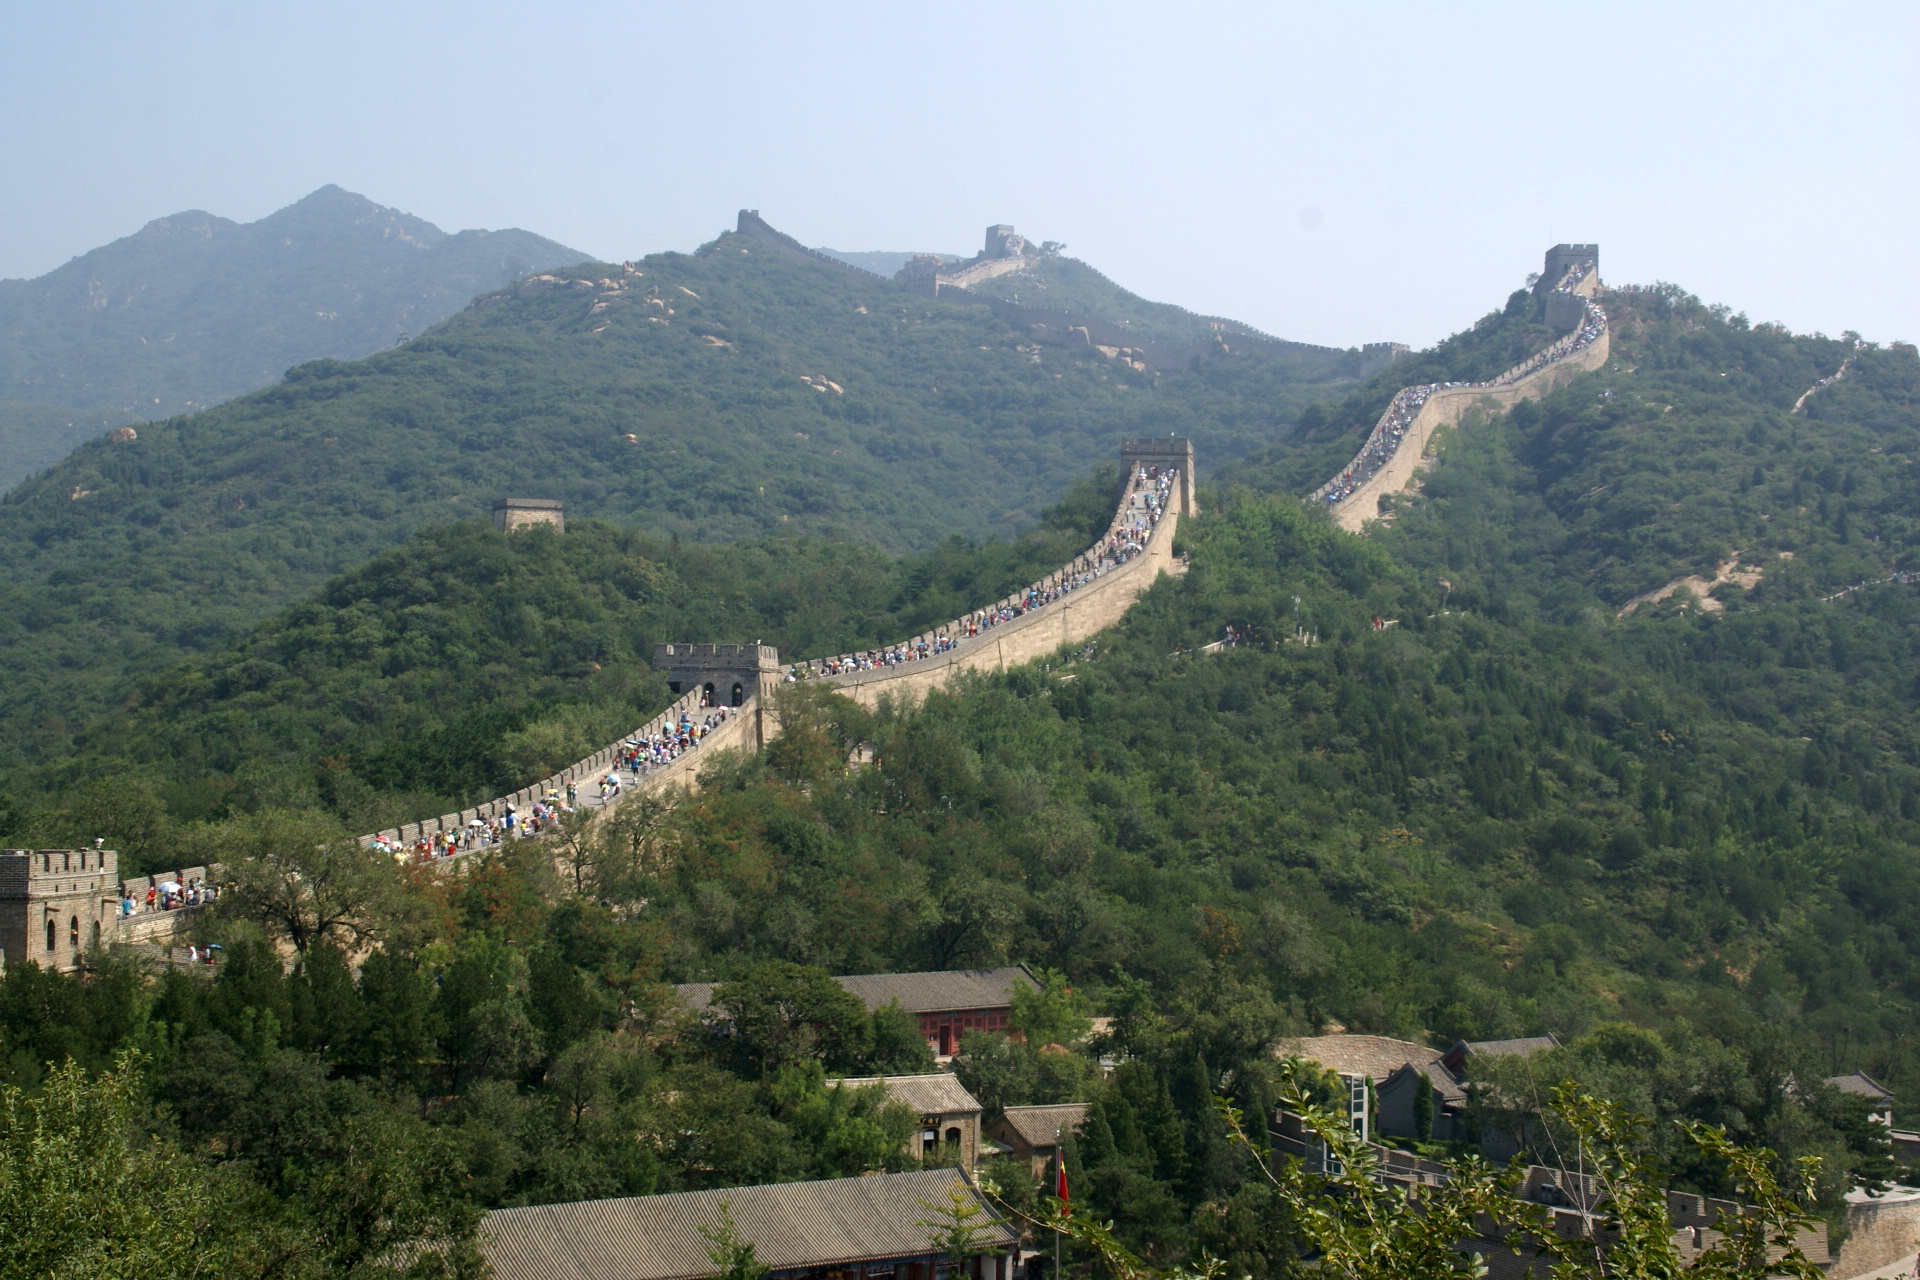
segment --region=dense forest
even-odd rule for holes
[[[11,1080],[34,1087],[65,1054],[94,1069],[135,1047],[149,1132],[265,1222],[364,1259],[402,1239],[464,1238],[479,1207],[888,1168],[899,1150],[885,1106],[825,1090],[824,1075],[925,1063],[899,1019],[837,1002],[824,974],[1028,962],[1046,983],[1018,1012],[1026,1043],[971,1035],[955,1068],[988,1107],[1076,1098],[1096,1104],[1069,1157],[1075,1183],[1129,1246],[1164,1264],[1213,1253],[1239,1274],[1296,1272],[1284,1208],[1222,1125],[1216,1094],[1260,1115],[1288,1082],[1278,1045],[1332,1027],[1434,1041],[1553,1033],[1564,1042],[1477,1101],[1476,1124],[1512,1127],[1511,1103],[1569,1077],[1653,1118],[1646,1154],[1675,1184],[1724,1194],[1729,1174],[1668,1122],[1708,1121],[1789,1161],[1821,1156],[1820,1208],[1890,1173],[1862,1107],[1819,1081],[1859,1068],[1920,1100],[1916,760],[1920,595],[1902,580],[1831,596],[1902,569],[1913,549],[1920,362],[1913,350],[1790,334],[1664,289],[1609,294],[1613,361],[1541,402],[1463,425],[1386,525],[1354,538],[1297,498],[1372,425],[1389,380],[1304,408],[1299,432],[1214,472],[1179,540],[1191,563],[1092,645],[877,713],[803,685],[781,694],[782,735],[758,756],[719,755],[684,804],[634,801],[542,848],[518,841],[459,877],[418,876],[355,852],[328,771],[376,791],[441,767],[428,750],[469,711],[519,717],[506,737],[562,706],[627,708],[659,694],[631,676],[645,639],[708,617],[827,647],[916,619],[1081,537],[1105,496],[1093,481],[1027,540],[940,547],[922,560],[851,559],[853,543],[749,543],[738,561],[597,525],[517,542],[468,525],[427,532],[141,695],[112,730],[69,749],[132,788],[151,778],[147,819],[169,848],[227,860],[240,881],[208,928],[225,959],[153,979],[111,962],[88,982],[16,967],[0,985],[0,1035]],[[1524,295],[1392,378],[1484,378],[1541,338],[1531,299]],[[365,1202],[319,1197],[374,1147],[399,1206],[378,1238],[335,1218]],[[717,979],[743,1034],[718,1040],[685,1019],[665,983]],[[14,831],[78,822],[79,787],[20,800]],[[1760,573],[1634,605],[1637,596],[1735,561]],[[451,752],[444,795],[515,764]],[[723,616],[675,583],[735,583],[748,600]],[[310,929],[320,904],[287,888],[326,882],[333,929]],[[238,785],[253,759],[273,760],[281,785]],[[283,970],[268,942],[318,936]],[[767,594],[786,556],[809,587]],[[1017,1169],[993,1169],[1012,1200],[1036,1194]],[[1849,376],[1793,405],[1851,354]]]
[[[128,875],[157,864],[185,827],[262,807],[323,807],[364,832],[490,799],[592,753],[673,701],[649,663],[655,643],[711,637],[765,641],[792,655],[834,654],[895,641],[1022,587],[1080,553],[1110,521],[1117,476],[1109,469],[1077,485],[1031,530],[1018,538],[971,545],[957,537],[926,552],[892,559],[870,544],[797,534],[716,546],[656,538],[591,520],[571,520],[563,537],[543,527],[509,536],[474,521],[434,527],[329,584],[316,598],[271,617],[236,645],[143,683],[125,704],[76,737],[72,752],[14,776],[11,802],[0,804],[0,837],[41,845],[111,839]]]
[[[1089,350],[1040,349],[978,302],[911,299],[894,287],[728,234],[692,254],[660,254],[631,265],[587,264],[486,295],[439,327],[367,360],[308,362],[275,387],[196,415],[142,425],[134,442],[95,441],[0,499],[0,753],[0,769],[65,753],[71,735],[126,700],[140,681],[236,641],[254,624],[423,528],[481,516],[506,493],[564,499],[570,517],[602,517],[670,539],[715,542],[802,532],[873,544],[893,555],[1020,533],[1129,434],[1187,433],[1215,461],[1264,447],[1309,400],[1338,384],[1321,360],[1246,353],[1166,376],[1130,369]]]

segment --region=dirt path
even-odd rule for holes
[[[1712,579],[1691,575],[1677,579],[1659,588],[1633,597],[1618,610],[1616,617],[1626,617],[1642,605],[1667,600],[1683,587],[1689,588],[1703,611],[1713,613],[1724,611],[1724,604],[1709,594],[1713,588],[1729,582],[1744,589],[1751,589],[1761,580],[1762,570],[1758,568],[1741,569],[1737,553],[1733,558],[1719,565]]]

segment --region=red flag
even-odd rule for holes
[[[1064,1165],[1064,1156],[1063,1149],[1056,1146],[1056,1196],[1060,1203],[1060,1209],[1062,1213],[1068,1212],[1069,1195],[1067,1174]]]

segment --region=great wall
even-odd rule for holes
[[[1312,494],[1310,500],[1330,506],[1337,525],[1358,534],[1367,522],[1379,518],[1381,500],[1407,489],[1430,450],[1437,431],[1459,423],[1470,412],[1494,413],[1524,401],[1539,399],[1580,374],[1603,367],[1610,354],[1607,314],[1592,297],[1600,288],[1597,245],[1560,245],[1548,251],[1542,279],[1547,321],[1564,335],[1537,354],[1486,382],[1467,384],[1422,384],[1399,390],[1350,464]]]
[[[687,793],[697,789],[700,768],[722,750],[761,750],[778,732],[775,689],[788,684],[833,687],[866,706],[920,700],[961,673],[1000,670],[1041,659],[1114,626],[1161,576],[1184,571],[1173,549],[1179,517],[1195,514],[1193,449],[1187,438],[1127,438],[1120,449],[1125,481],[1106,533],[1073,562],[995,603],[885,648],[782,665],[777,650],[765,645],[668,644],[655,647],[654,666],[666,675],[677,700],[629,734],[542,780],[471,808],[361,836],[358,842],[405,859],[431,851],[438,866],[458,867],[499,839],[519,835],[538,806],[567,796],[579,808],[604,812],[631,794]],[[1415,385],[1399,391],[1352,462],[1309,499],[1329,506],[1339,527],[1358,533],[1378,512],[1380,498],[1406,488],[1439,431],[1474,411],[1490,412],[1541,396],[1609,358],[1608,317],[1592,297],[1599,287],[1597,247],[1562,244],[1549,251],[1541,285],[1548,321],[1565,335],[1529,359],[1485,383]],[[199,909],[148,910],[145,895],[166,880],[212,883],[219,869],[196,868],[114,884],[113,853],[103,850],[85,885],[38,852],[14,854],[22,902],[73,898],[71,956],[60,953],[65,968],[80,962],[83,913],[93,939],[163,947],[186,933]],[[739,231],[799,256],[878,281],[884,277],[808,248],[743,209]],[[496,507],[495,521],[504,530],[535,522],[564,528],[558,503],[510,499]],[[1363,348],[1354,372],[1362,376],[1389,365],[1405,348],[1383,343]],[[1258,343],[1349,359],[1355,354],[1254,335]],[[0,965],[11,942],[22,955],[31,940],[0,928]],[[1041,312],[984,298],[1012,320]],[[1081,337],[1104,336],[1082,322]],[[1227,346],[1217,327],[1214,349]],[[0,883],[0,899],[16,896]],[[0,910],[0,926],[16,913]]]
[[[579,807],[604,810],[631,793],[694,790],[700,766],[724,749],[760,750],[779,731],[771,694],[781,683],[823,684],[872,707],[885,698],[914,702],[962,672],[998,670],[1033,661],[1087,639],[1118,622],[1161,573],[1178,574],[1182,568],[1172,549],[1177,518],[1193,513],[1194,456],[1188,439],[1170,437],[1126,439],[1120,453],[1126,480],[1108,532],[1074,562],[991,605],[883,649],[781,665],[777,651],[764,645],[658,645],[654,660],[678,698],[670,707],[618,741],[538,782],[472,808],[365,836],[361,842],[403,853],[424,846],[472,852],[471,832],[493,830],[511,813],[522,821],[542,801],[576,792]],[[1562,244],[1548,251],[1541,285],[1548,320],[1565,335],[1533,357],[1483,384],[1414,386],[1400,391],[1351,465],[1310,497],[1331,506],[1340,526],[1358,533],[1380,496],[1405,488],[1439,427],[1457,423],[1469,410],[1502,408],[1540,396],[1608,358],[1607,316],[1592,297],[1599,287],[1597,246]],[[886,278],[808,247],[772,227],[754,210],[740,210],[738,232],[797,256],[878,282]],[[594,793],[637,749],[654,756],[610,794]],[[988,250],[1023,247],[1010,226],[988,230]],[[1365,351],[1383,366],[1405,349],[1375,343]]]
[[[362,844],[405,853],[423,844],[444,849],[453,836],[456,858],[477,848],[467,833],[492,830],[511,813],[523,821],[537,803],[586,783],[594,789],[642,744],[680,739],[683,724],[705,729],[668,759],[626,772],[618,794],[579,793],[579,804],[590,810],[611,808],[629,793],[695,790],[700,765],[726,749],[760,750],[779,730],[771,694],[781,684],[815,683],[838,689],[867,706],[886,698],[914,702],[961,672],[997,670],[1032,661],[1112,627],[1162,573],[1178,574],[1182,567],[1172,550],[1177,517],[1193,512],[1193,449],[1184,437],[1126,439],[1120,453],[1127,480],[1106,534],[1073,562],[994,604],[885,648],[781,666],[777,652],[766,645],[660,645],[655,650],[655,666],[666,674],[678,698],[670,707],[615,743],[534,784],[475,807],[361,837]]]

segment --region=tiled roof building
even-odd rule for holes
[[[959,1172],[950,1169],[504,1209],[486,1215],[484,1251],[498,1280],[690,1280],[713,1275],[712,1242],[700,1229],[718,1230],[729,1213],[740,1237],[754,1244],[756,1258],[782,1280],[844,1272],[890,1280],[934,1280],[936,1265],[944,1260],[925,1222],[936,1218],[928,1204],[944,1210],[951,1190],[958,1188],[985,1212],[977,1220],[990,1228],[982,1240],[996,1250],[967,1269],[976,1280],[1010,1280],[1019,1238]]]
[[[994,969],[841,976],[834,979],[874,1011],[896,1001],[918,1020],[920,1030],[939,1056],[957,1053],[960,1040],[967,1030],[1007,1031],[1009,1027],[1013,991],[1020,988],[1038,989],[1033,977],[1022,965]],[[712,1004],[714,993],[720,983],[681,983],[674,990],[691,1010],[703,1016]]]
[[[1034,1176],[1042,1176],[1049,1161],[1053,1158],[1059,1141],[1072,1133],[1085,1118],[1089,1107],[1086,1103],[1044,1104],[1006,1107],[1001,1117],[992,1126],[993,1135],[1010,1147],[1013,1158],[1027,1160]]]
[[[920,1129],[909,1154],[919,1157],[935,1155],[943,1144],[950,1148],[952,1156],[970,1173],[975,1167],[980,1153],[982,1106],[952,1073],[939,1072],[923,1074],[839,1079],[836,1083],[849,1087],[884,1085],[893,1099],[911,1108],[919,1115]]]

